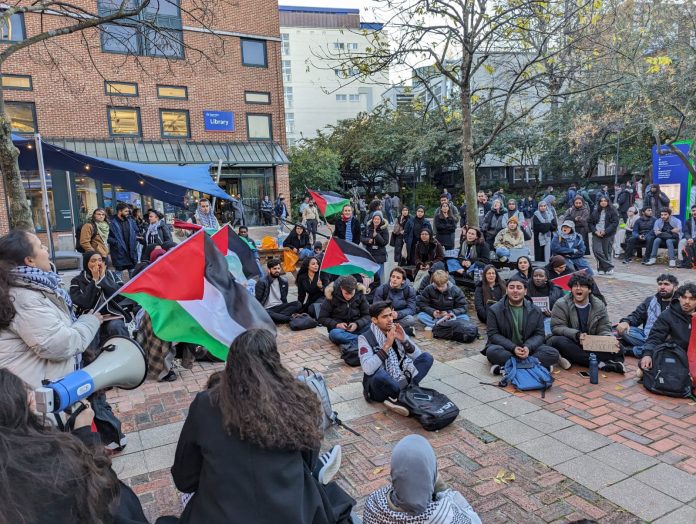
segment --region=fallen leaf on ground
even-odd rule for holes
[[[376,475],[382,472],[385,469],[382,467],[378,467],[373,470],[373,474]]]
[[[494,478],[494,482],[498,484],[507,484],[515,480],[515,474],[512,472],[508,472],[504,470],[500,470]]]

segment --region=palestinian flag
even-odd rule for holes
[[[237,283],[228,269],[227,262],[211,238],[201,230],[159,259],[122,287],[120,294],[140,304],[151,317],[154,334],[165,341],[194,343],[202,346],[219,358],[225,361],[230,344],[237,336],[248,329],[261,328],[276,333],[275,325],[261,304],[248,294],[246,288]]]
[[[234,231],[230,224],[228,224],[210,236],[217,247],[227,260],[229,269],[238,281],[245,281],[249,278],[262,276],[260,270],[253,252],[249,245]]]
[[[357,245],[342,239],[332,237],[329,242],[323,258],[320,270],[326,273],[337,275],[341,275],[364,274],[371,277],[379,270],[380,265],[376,262],[368,251]]]
[[[341,213],[343,207],[351,202],[346,198],[336,193],[328,191],[324,192],[307,189],[322,215],[327,217]]]
[[[569,280],[576,274],[585,274],[587,270],[583,269],[573,273],[552,279],[551,278],[551,282],[562,289],[565,293],[569,293],[571,291],[568,285]]]

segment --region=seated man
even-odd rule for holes
[[[412,337],[415,333],[413,327],[415,322],[416,306],[416,294],[414,289],[406,279],[406,273],[404,269],[400,267],[394,267],[390,273],[389,282],[381,285],[374,292],[374,301],[390,301],[392,307],[394,320],[400,325],[405,328],[405,331]]]
[[[386,407],[404,416],[409,416],[409,409],[398,403],[399,391],[409,383],[405,373],[409,373],[414,384],[419,384],[427,374],[433,363],[433,358],[429,353],[423,352],[416,344],[412,342],[398,323],[394,322],[393,311],[390,301],[376,301],[369,307],[371,322],[369,327],[358,339],[360,363],[364,373],[363,382],[363,392],[366,400],[370,401],[383,402]]]
[[[450,319],[454,318],[468,320],[467,309],[467,302],[463,292],[457,286],[453,285],[449,282],[448,274],[443,270],[436,270],[431,277],[431,282],[420,295],[418,295],[416,300],[418,313],[417,318],[426,326],[432,327],[437,322],[444,319]]]
[[[630,263],[633,256],[636,256],[640,247],[646,246],[645,255],[642,261],[647,261],[652,247],[646,243],[653,229],[655,219],[651,208],[646,207],[641,210],[641,215],[634,223],[631,236],[626,239],[626,248],[623,263]]]
[[[660,315],[672,303],[678,301],[675,292],[678,286],[678,279],[673,274],[662,274],[657,277],[657,294],[649,296],[629,315],[621,319],[616,329],[625,352],[638,358],[642,357],[642,348],[655,322]]]
[[[672,212],[670,208],[663,208],[660,212],[660,218],[655,221],[651,237],[648,243],[652,240],[652,247],[649,260],[644,265],[655,265],[659,248],[663,246],[667,248],[669,259],[669,267],[676,267],[676,249],[681,236],[682,225],[680,220],[676,217],[672,216]]]
[[[543,366],[549,369],[559,361],[559,354],[557,350],[544,344],[545,337],[544,326],[544,314],[529,300],[525,300],[526,286],[522,278],[518,276],[513,276],[508,281],[506,287],[506,296],[496,303],[491,305],[487,317],[487,343],[483,353],[492,365],[491,374],[499,375],[503,366],[513,356],[519,359],[535,356]]]
[[[329,332],[329,339],[335,344],[350,347],[357,346],[358,336],[369,328],[370,321],[369,310],[369,304],[365,296],[365,286],[357,283],[355,277],[349,275],[340,277],[326,288],[325,293],[326,300],[322,303],[319,314],[319,323],[326,327]]]
[[[287,323],[291,320],[292,316],[302,311],[302,305],[299,301],[287,302],[288,288],[288,280],[281,276],[281,261],[278,259],[270,259],[267,263],[268,273],[255,284],[255,295],[257,300],[262,304],[276,324]]]
[[[572,292],[558,300],[552,310],[551,327],[553,336],[549,340],[549,344],[558,350],[561,356],[559,363],[564,369],[568,369],[572,363],[588,367],[590,353],[581,348],[586,335],[595,335],[612,336],[612,330],[605,304],[592,293],[594,282],[593,278],[580,273],[572,276],[568,284]],[[600,370],[625,373],[622,353],[596,352]]]
[[[696,205],[692,205],[691,210],[691,216],[686,218],[683,229],[683,236],[678,245],[678,260],[682,261],[684,259],[683,252],[684,248],[688,246],[690,250],[693,249],[694,241],[696,238]],[[691,260],[687,260],[687,264],[681,266],[690,269],[692,268],[691,264]]]
[[[687,353],[691,334],[692,320],[696,312],[696,284],[690,282],[679,287],[676,292],[679,302],[673,302],[656,320],[644,345],[642,356],[637,373],[638,377],[642,377],[642,370],[651,369],[653,364],[652,359],[653,352],[658,346],[667,341],[673,342]]]
[[[589,263],[584,258],[586,247],[581,235],[575,232],[575,226],[574,222],[570,220],[565,220],[562,225],[560,232],[553,235],[551,245],[551,256],[560,255],[564,257],[570,269],[575,270],[585,269],[588,275],[592,275],[593,273]]]

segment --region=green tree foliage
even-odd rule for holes
[[[290,149],[289,154],[290,165],[289,172],[292,202],[299,202],[306,194],[306,188],[336,191],[340,191],[341,181],[340,171],[341,159],[340,155],[326,147],[310,141],[303,141],[300,147],[294,147]]]

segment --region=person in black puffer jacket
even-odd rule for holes
[[[400,267],[396,267],[391,270],[389,281],[376,289],[374,293],[374,302],[383,301],[390,301],[395,315],[396,322],[406,329],[407,334],[412,335],[411,329],[415,322],[416,306],[416,292],[406,279],[406,273],[404,269]]]
[[[329,332],[329,340],[338,345],[357,346],[358,335],[369,329],[371,318],[369,314],[369,304],[365,296],[365,286],[357,283],[355,277],[349,275],[340,277],[326,288],[325,293],[326,298],[322,304],[319,315],[319,323],[326,327]]]
[[[383,219],[381,211],[375,211],[374,215],[366,227],[364,232],[361,237],[361,240],[366,249],[380,266],[379,272],[375,273],[376,281],[383,282],[383,274],[384,264],[387,259],[387,252],[386,247],[389,242],[389,233],[386,221]]]
[[[421,294],[416,297],[417,308],[419,312],[417,318],[426,326],[434,326],[436,322],[446,316],[450,318],[469,320],[467,313],[467,302],[463,292],[456,286],[452,285],[449,281],[447,272],[443,270],[439,270],[434,272],[431,278],[431,282]]]

